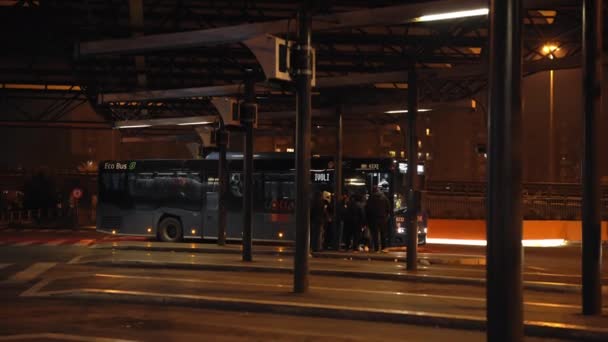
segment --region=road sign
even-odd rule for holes
[[[82,189],[76,188],[72,190],[72,196],[76,199],[80,199],[82,197],[83,193]]]

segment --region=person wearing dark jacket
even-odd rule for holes
[[[357,251],[362,240],[362,232],[363,228],[366,224],[365,205],[364,199],[362,195],[358,194],[354,194],[351,198],[351,200],[349,203],[347,212],[348,220],[350,226],[349,230],[352,238],[352,250]]]
[[[342,195],[342,198],[339,204],[339,219],[338,226],[342,225],[341,233],[340,236],[342,240],[339,242],[344,244],[345,250],[348,250],[350,246],[352,238],[352,224],[348,214],[348,210],[350,203],[350,196],[346,193]]]
[[[391,207],[390,202],[386,196],[376,187],[374,187],[373,192],[368,201],[366,208],[368,223],[371,235],[370,249],[372,249],[377,252],[382,249],[386,248],[386,242],[388,225],[388,221],[390,214],[390,209]]]
[[[324,226],[326,222],[327,214],[327,206],[325,200],[323,199],[323,195],[320,191],[316,191],[311,199],[310,210],[310,226],[311,248],[313,252],[318,252],[321,248],[321,243],[322,241],[321,236]]]

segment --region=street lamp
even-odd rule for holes
[[[549,97],[549,126],[548,130],[549,156],[549,182],[555,182],[555,165],[554,157],[555,153],[554,148],[554,80],[554,70],[550,70],[549,73],[550,80]],[[547,56],[553,60],[556,56],[556,52],[560,51],[560,46],[556,43],[547,43],[543,45],[541,51],[543,56]]]
[[[553,43],[548,43],[544,45],[543,46],[541,50],[543,56],[547,56],[550,58],[548,59],[552,59],[556,58],[555,53],[560,50],[560,48],[557,44]]]

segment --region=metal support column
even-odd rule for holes
[[[310,244],[310,188],[311,132],[311,78],[312,74],[311,65],[311,28],[312,24],[311,13],[305,2],[298,14],[297,19],[297,41],[294,53],[295,70],[294,75],[297,96],[296,105],[297,109],[296,118],[296,247],[294,259],[294,292],[299,293],[307,292],[309,287],[309,266],[308,259]]]
[[[336,108],[335,118],[336,130],[336,148],[334,160],[334,214],[333,221],[335,226],[334,230],[337,236],[335,238],[335,250],[339,250],[342,238],[341,220],[342,218],[342,175],[343,145],[343,135],[342,112],[342,106],[338,105]]]
[[[522,75],[521,39],[522,27],[522,0],[492,0],[490,12],[490,51],[488,143],[487,246],[487,341],[522,341],[523,336],[522,259],[522,216],[521,205],[522,151],[521,147],[522,115],[521,83]]]
[[[242,249],[242,257],[243,261],[252,261],[252,225],[253,203],[253,153],[254,149],[253,134],[253,126],[257,116],[257,105],[255,102],[255,79],[251,76],[246,79],[245,84],[244,101],[242,105],[241,116],[241,121],[245,132],[244,147],[243,170],[244,181],[243,202],[243,226]]]
[[[228,138],[228,132],[226,131],[222,122],[217,133],[217,144],[219,148],[218,169],[219,188],[218,199],[218,238],[217,243],[221,246],[225,245],[226,237],[227,211],[226,213],[226,195],[228,178],[228,174],[226,157],[226,153]]]
[[[415,186],[417,173],[417,149],[416,123],[418,108],[418,100],[417,77],[415,70],[408,72],[408,94],[407,131],[406,149],[408,157],[407,160],[407,224],[407,240],[406,261],[408,270],[417,270],[417,238],[418,234],[417,223],[417,215],[416,190]]]
[[[602,5],[602,0],[583,0],[583,32],[582,36],[583,54],[582,72],[583,76],[583,126],[584,132],[582,172],[582,276],[582,310],[584,315],[598,315],[602,313],[601,258],[600,186],[599,173],[599,133],[601,109],[601,51],[602,27],[601,23]]]

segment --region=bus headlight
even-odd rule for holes
[[[402,234],[406,233],[405,232],[405,228],[403,227],[398,227],[397,229],[397,233]]]

